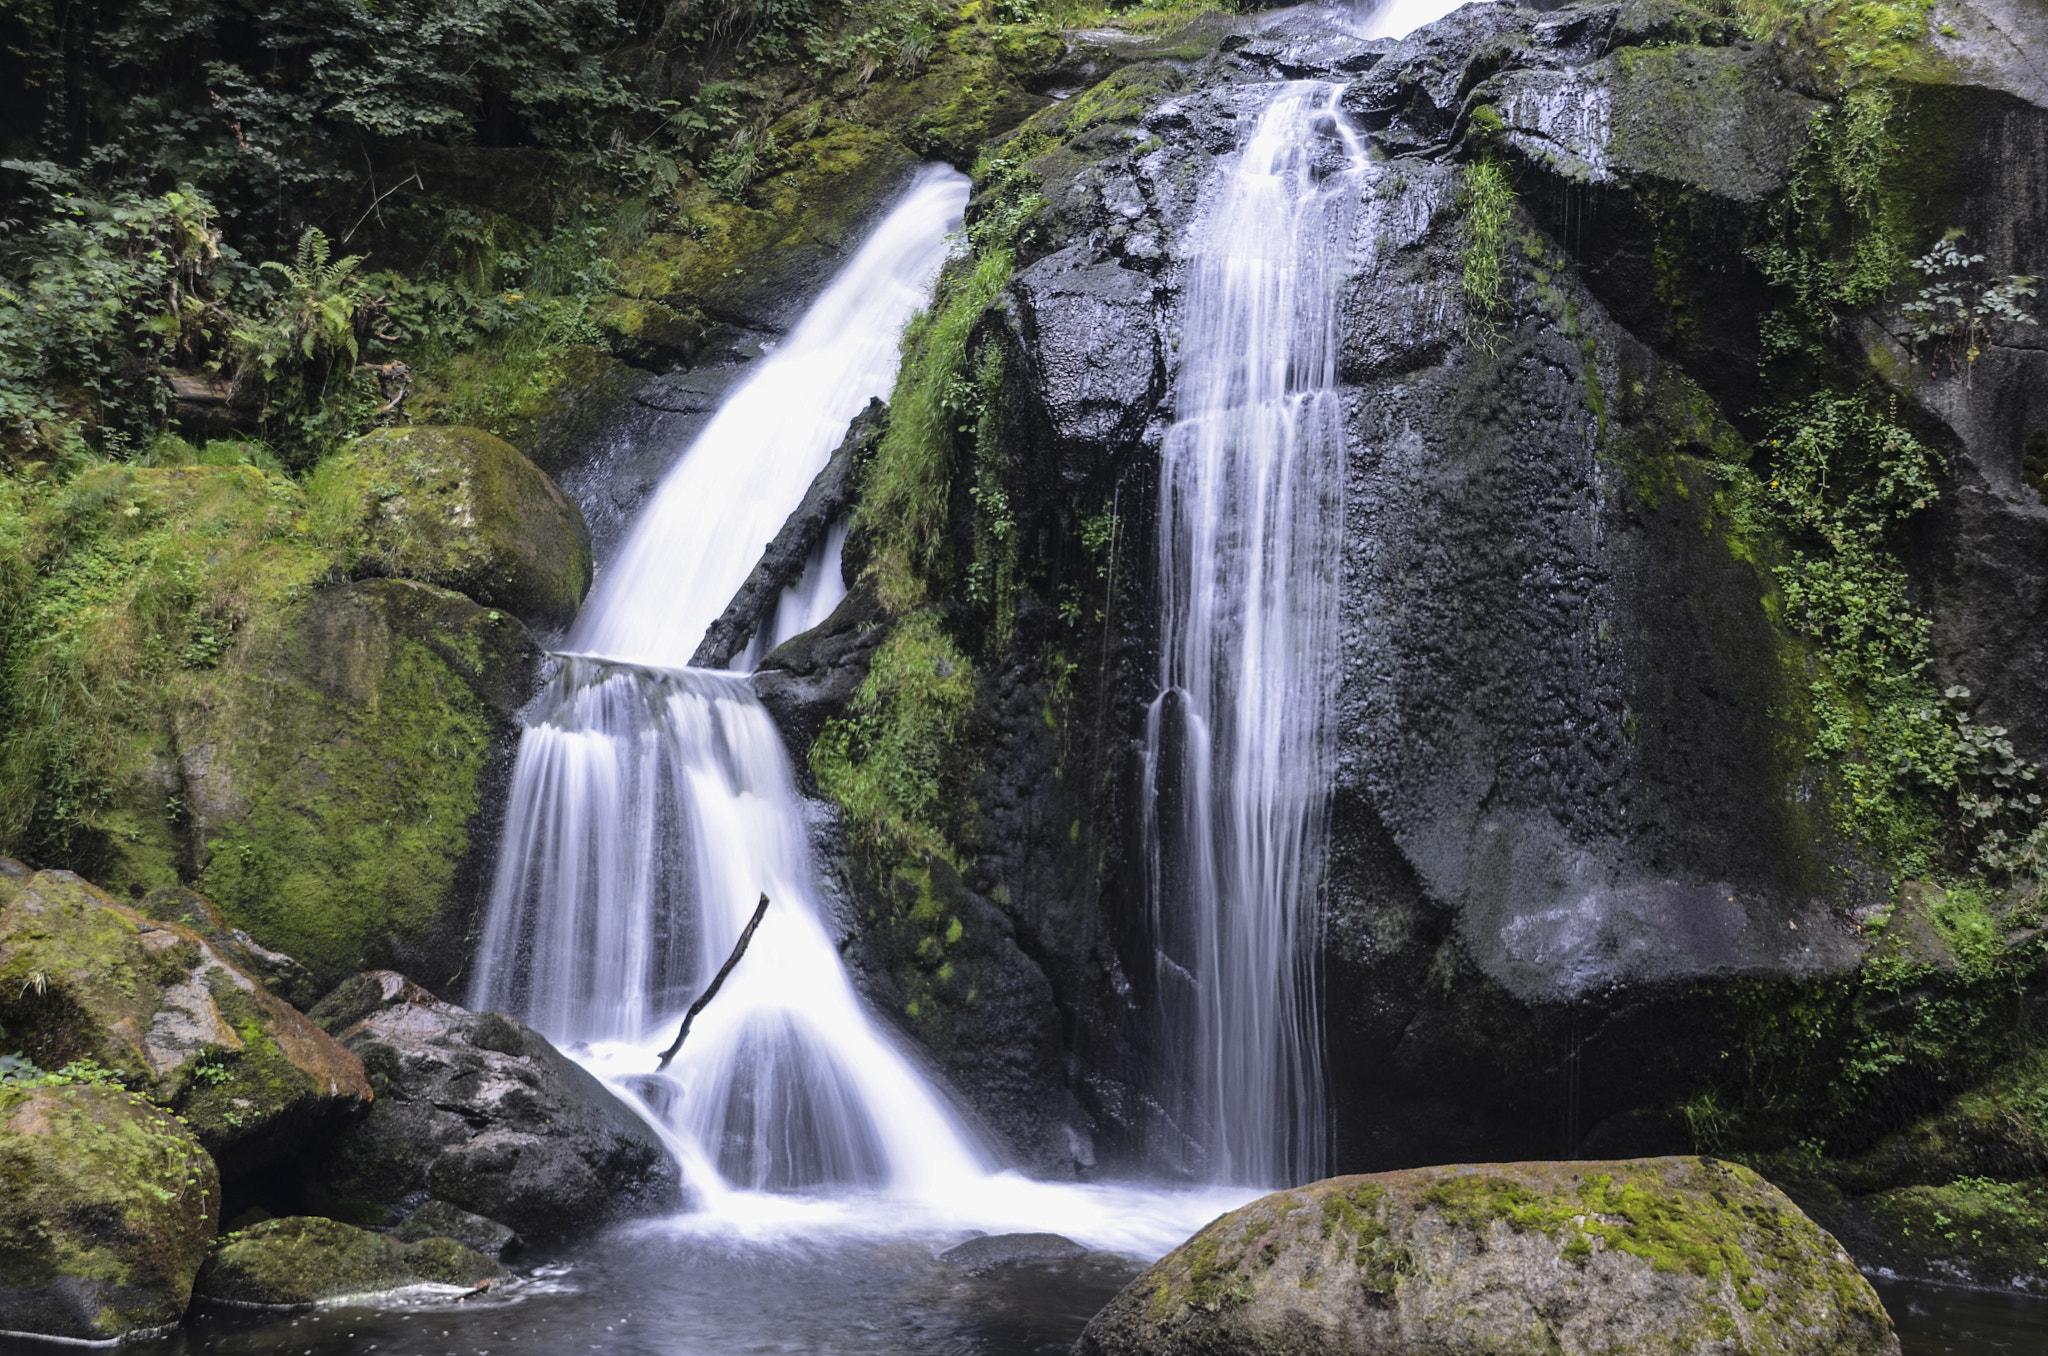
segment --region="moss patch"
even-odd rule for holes
[[[451,1239],[435,1238],[409,1243],[325,1218],[293,1217],[265,1221],[225,1238],[207,1261],[195,1287],[200,1296],[265,1307],[294,1308],[346,1297],[364,1296],[422,1284],[483,1288],[507,1279],[509,1274],[490,1259]]]
[[[88,1340],[105,1340],[178,1322],[185,1310],[208,1241],[216,1229],[220,1190],[214,1164],[170,1114],[116,1088],[77,1083],[32,1087],[0,1083],[0,1317],[11,1330]]]

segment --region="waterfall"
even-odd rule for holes
[[[1160,492],[1161,692],[1149,710],[1145,759],[1146,844],[1160,1042],[1165,1054],[1160,1103],[1178,1131],[1177,1170],[1210,1181],[1273,1185],[1321,1176],[1326,1144],[1314,961],[1315,907],[1331,762],[1323,727],[1335,690],[1344,439],[1335,379],[1336,298],[1364,163],[1363,145],[1335,103],[1342,86],[1303,80],[1275,92],[1198,226],[1184,316],[1175,422],[1165,438]]]
[[[476,1005],[516,1013],[606,1072],[633,1072],[630,1088],[667,1128],[701,1207],[743,1191],[869,1186],[928,1196],[987,1174],[988,1165],[947,1104],[863,1008],[820,913],[801,804],[780,737],[745,675],[684,666],[862,407],[892,384],[899,332],[926,296],[968,197],[965,178],[943,167],[922,174],[805,316],[732,395],[666,478],[582,610],[523,736],[472,988]],[[648,1073],[677,1016],[723,962],[763,891],[773,903],[750,948],[667,1076]],[[816,552],[804,580],[784,593],[772,631],[812,626],[838,597],[839,529]]]

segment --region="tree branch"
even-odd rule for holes
[[[716,995],[727,977],[744,953],[755,931],[765,915],[769,905],[769,896],[764,891],[751,918],[740,934],[731,954],[700,997],[691,1006],[686,1013],[675,1041],[661,1056],[657,1071],[665,1070],[685,1041],[695,1017]]]

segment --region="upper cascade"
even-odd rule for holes
[[[557,1040],[612,1045],[589,1057],[643,1074],[664,1030],[728,955],[761,893],[773,903],[747,955],[668,1076],[634,1081],[650,1110],[666,1122],[700,1202],[740,1190],[876,1184],[915,1191],[984,1173],[988,1166],[940,1098],[867,1016],[821,918],[801,806],[781,738],[744,677],[684,665],[818,471],[854,413],[892,381],[897,334],[924,298],[966,202],[966,179],[943,167],[924,170],[798,326],[724,406],[666,479],[572,629],[570,646],[597,653],[564,657],[523,738],[473,985],[478,1005],[516,1012]],[[814,579],[790,591],[775,629],[814,623],[824,585]],[[837,564],[829,544],[811,564],[816,575]]]
[[[942,165],[925,169],[796,326],[768,354],[757,371],[730,395],[644,509],[615,560],[603,571],[570,632],[568,650],[656,667],[683,668],[841,438],[854,415],[874,396],[887,396],[897,364],[897,336],[927,296],[966,205],[968,181]]]

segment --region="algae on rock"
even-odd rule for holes
[[[1623,1350],[1643,1356],[1679,1355],[1722,1345],[1764,1356],[1897,1356],[1898,1341],[1878,1297],[1839,1246],[1770,1184],[1744,1168],[1707,1159],[1669,1158],[1632,1161],[1466,1165],[1332,1179],[1263,1198],[1217,1220],[1135,1280],[1092,1320],[1075,1349],[1078,1356],[1138,1356],[1185,1351],[1296,1353],[1300,1356],[1391,1356],[1419,1349],[1455,1354],[1530,1350],[1580,1356]]]
[[[221,1194],[214,1162],[170,1113],[116,1087],[72,1082],[32,1084],[0,1083],[0,1332],[100,1343],[168,1328],[182,1319],[209,1241],[217,1231]]]
[[[540,655],[516,618],[440,588],[391,578],[344,583],[367,544],[358,501],[336,491],[348,478],[339,472],[309,493],[286,477],[245,465],[151,469],[103,465],[35,498],[26,521],[34,584],[11,618],[0,702],[9,721],[0,739],[0,843],[42,865],[65,865],[133,899],[164,886],[197,885],[261,945],[292,955],[328,984],[368,962],[403,962],[437,979],[458,970],[489,826],[477,822],[494,759],[508,758],[513,713],[525,700]],[[496,475],[549,505],[563,599],[586,577],[573,506],[555,503],[545,479],[499,444]],[[461,555],[491,579],[520,578],[523,566],[493,556],[505,543],[469,538]],[[422,557],[416,539],[385,535],[381,549],[408,565]],[[434,512],[393,506],[385,499],[381,510],[410,524]]]
[[[489,1258],[452,1239],[436,1237],[407,1242],[325,1218],[291,1217],[267,1220],[227,1236],[208,1258],[195,1283],[196,1295],[249,1307],[291,1309],[347,1298],[361,1299],[420,1286],[473,1291],[508,1280],[511,1274]]]
[[[572,620],[591,582],[590,541],[581,513],[546,474],[506,442],[474,428],[409,426],[366,433],[320,464],[308,483],[308,495],[323,532],[361,535],[347,547],[354,576],[384,575],[452,589],[487,607],[499,607],[534,625],[565,626]]]

